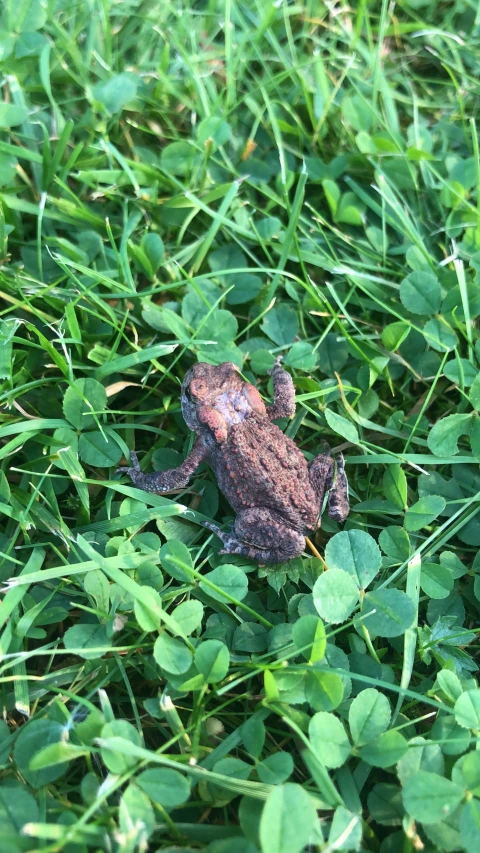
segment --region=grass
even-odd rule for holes
[[[1,533],[0,676],[3,718],[0,722],[0,821],[3,853],[174,850],[243,853],[360,850],[376,853],[478,851],[480,844],[480,692],[478,678],[480,499],[480,335],[480,167],[477,131],[480,17],[474,2],[291,4],[255,0],[200,3],[5,1],[0,14],[0,229]],[[208,469],[203,467],[186,490],[166,497],[144,493],[113,473],[135,448],[146,471],[179,465],[193,443],[178,406],[181,379],[195,360],[234,361],[267,398],[272,393],[268,372],[279,353],[295,381],[297,414],[282,426],[311,460],[325,439],[346,457],[353,510],[342,529],[326,516],[303,557],[269,569],[218,554],[219,542],[199,524],[204,519],[227,521],[232,514]]]

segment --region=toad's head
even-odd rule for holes
[[[252,415],[266,416],[265,406],[257,389],[252,385],[242,379],[239,369],[232,363],[226,362],[219,365],[211,365],[200,361],[187,371],[182,385],[181,400],[183,416],[188,426],[193,430],[218,444],[226,440],[229,429]]]

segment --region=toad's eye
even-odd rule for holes
[[[207,390],[207,386],[203,381],[199,380],[195,380],[190,383],[189,389],[191,397],[194,396],[200,398],[206,394]]]
[[[190,388],[188,385],[184,390],[184,394],[186,398],[190,401],[192,400],[192,396],[191,393]]]

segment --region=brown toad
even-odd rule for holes
[[[274,403],[266,407],[256,387],[243,380],[236,366],[228,362],[215,366],[205,363],[196,363],[186,374],[182,385],[181,402],[185,422],[197,434],[191,453],[178,468],[145,475],[141,470],[135,452],[131,452],[133,466],[117,469],[128,473],[134,485],[146,491],[157,493],[185,487],[201,462],[206,460],[215,473],[219,487],[237,514],[232,530],[227,532],[210,523],[204,524],[223,541],[223,553],[237,554],[265,563],[286,561],[302,553],[305,546],[305,533],[319,527],[321,510],[327,491],[329,516],[342,522],[349,513],[348,490],[342,454],[338,455],[336,463],[328,453],[319,455],[309,465],[293,441],[271,422],[277,418],[294,416],[295,408],[295,395],[292,377],[280,366],[278,358],[272,370]]]

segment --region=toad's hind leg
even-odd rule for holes
[[[277,514],[265,508],[259,508],[255,507],[239,512],[236,518],[233,532],[226,532],[219,529],[216,525],[204,522],[204,526],[211,530],[222,540],[224,547],[220,553],[238,554],[263,563],[274,563],[287,561],[297,556],[303,552],[305,545],[305,538],[301,533],[286,526],[284,520]]]
[[[323,505],[325,495],[328,491],[328,515],[337,521],[343,522],[348,515],[350,510],[348,492],[348,483],[345,472],[343,454],[338,454],[335,462],[328,452],[318,456],[314,459],[309,468],[310,481],[317,496],[320,512]]]

